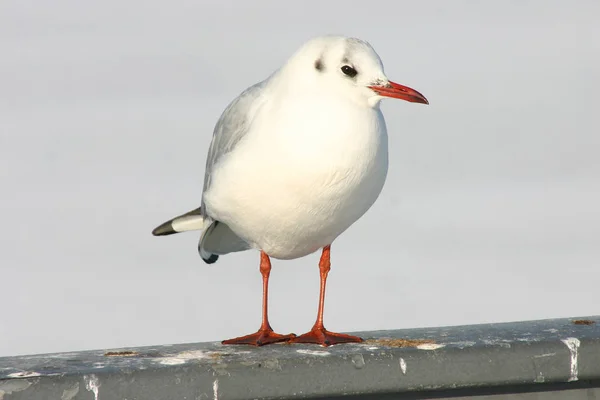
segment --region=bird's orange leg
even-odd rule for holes
[[[271,264],[269,256],[261,250],[260,272],[262,273],[263,285],[262,323],[260,329],[255,333],[232,339],[222,341],[222,344],[228,345],[231,344],[243,344],[259,346],[272,343],[287,341],[297,336],[293,334],[285,335],[278,334],[273,331],[268,320],[268,284],[271,268]]]
[[[318,314],[315,324],[309,332],[292,339],[291,342],[296,343],[308,343],[319,344],[323,346],[328,346],[343,343],[358,343],[364,341],[360,337],[337,333],[327,331],[324,326],[323,321],[324,304],[326,283],[327,277],[330,270],[330,245],[324,247],[319,263],[320,273],[320,293]]]

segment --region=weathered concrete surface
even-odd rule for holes
[[[327,348],[307,345],[272,345],[259,348],[243,346],[224,346],[218,343],[186,344],[64,353],[0,358],[0,400],[43,399],[77,400],[210,399],[332,398],[336,397],[377,399],[469,397],[496,399],[490,395],[512,393],[514,399],[561,398],[555,396],[566,393],[573,398],[600,398],[600,316],[578,318],[494,324],[356,333],[368,340],[364,343],[339,345]]]

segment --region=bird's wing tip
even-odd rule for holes
[[[163,236],[172,234],[177,233],[173,228],[171,221],[168,221],[164,223],[153,229],[152,234],[155,236]]]
[[[219,256],[215,254],[211,254],[208,258],[202,257],[203,261],[208,264],[212,264],[216,262],[218,260]]]

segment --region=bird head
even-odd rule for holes
[[[283,69],[284,73],[290,73],[291,77],[289,81],[299,90],[325,92],[329,94],[347,97],[371,107],[376,107],[383,98],[393,98],[415,103],[429,104],[428,100],[419,92],[411,88],[392,81],[385,74],[383,64],[379,56],[370,44],[360,39],[338,36],[322,36],[310,40],[301,47],[289,60]]]

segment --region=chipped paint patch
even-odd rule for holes
[[[499,346],[505,348],[511,348],[511,344],[506,341],[493,340],[487,339],[483,339],[482,341],[485,345],[492,346]]]
[[[214,358],[215,354],[219,354],[220,353],[201,351],[203,350],[195,350],[191,351],[185,351],[177,354],[176,357],[187,359],[199,359]]]
[[[570,377],[568,380],[569,382],[578,380],[578,350],[580,346],[580,340],[576,338],[571,337],[564,339],[560,339],[568,348],[570,352]]]
[[[535,379],[534,382],[537,383],[543,383],[545,382],[545,378],[542,372],[540,371],[538,375]]]
[[[244,350],[237,350],[233,352],[222,352],[222,354],[249,354],[253,353],[252,351]],[[220,352],[219,354],[221,354]]]
[[[222,363],[216,363],[211,365],[211,368],[216,375],[221,376],[228,376],[232,375],[227,371],[228,364]]]
[[[187,360],[179,358],[171,357],[169,358],[161,359],[160,364],[165,365],[177,365],[184,364],[188,361]]]
[[[213,398],[214,400],[218,400],[218,395],[219,383],[218,379],[215,379],[214,383],[213,381]]]
[[[92,374],[93,375],[84,375],[84,380],[86,384],[86,390],[89,391],[93,392],[95,397],[95,400],[98,400],[100,383],[99,384],[99,380],[97,376]]]
[[[399,361],[400,369],[403,375],[406,375],[407,367],[406,361],[402,358],[401,357]]]
[[[0,381],[0,400],[3,400],[5,393],[9,395],[15,392],[19,392],[25,390],[32,385],[32,382],[27,380],[8,380],[4,381]]]
[[[540,358],[549,357],[556,355],[556,353],[554,352],[552,353],[546,353],[539,355],[535,355],[532,357],[536,358]]]
[[[104,354],[104,356],[111,357],[127,357],[139,355],[140,354],[134,351],[109,351]]]
[[[476,345],[476,342],[474,341],[459,341],[457,342],[450,342],[446,344],[451,345],[452,345],[457,347],[461,349],[463,349],[467,347],[472,347]]]
[[[579,320],[573,320],[572,323],[576,325],[592,325],[596,323],[596,322],[592,320],[581,319]]]
[[[274,358],[272,359],[268,359],[264,360],[261,364],[264,368],[275,370],[281,370],[281,367],[279,363],[278,359]]]
[[[295,351],[298,352],[296,353],[303,354],[317,356],[327,356],[331,354],[330,352],[326,351],[320,351],[310,350],[300,349]]]
[[[425,350],[434,350],[439,349],[445,347],[445,344],[427,343],[425,344],[424,344],[416,346],[418,348],[416,349]]]
[[[41,374],[36,372],[28,371],[22,371],[24,372],[19,372],[13,373],[6,375],[10,378],[21,378],[36,377],[41,376]]]
[[[526,338],[517,338],[514,340],[521,342],[538,342],[541,340],[538,338],[534,338],[536,337],[530,338],[524,337]]]
[[[372,344],[381,346],[386,347],[417,347],[424,344],[434,344],[436,341],[429,339],[400,339],[384,338],[379,339],[372,339],[367,341],[368,344]]]
[[[363,355],[359,353],[352,356],[352,362],[356,369],[362,369],[365,365],[365,361]]]
[[[64,390],[63,389],[62,397],[61,395],[61,400],[72,400],[79,392],[79,382],[74,382],[76,383],[69,388]]]
[[[69,353],[64,353],[50,354],[47,356],[48,358],[65,359],[77,358],[81,356],[81,352],[67,352]],[[19,358],[23,359],[36,359],[40,356],[25,356]]]
[[[168,357],[164,357],[160,359],[160,364],[165,365],[177,365],[184,364],[190,360],[211,359],[219,356],[220,353],[216,352],[209,352],[198,350],[193,351],[185,351]]]

